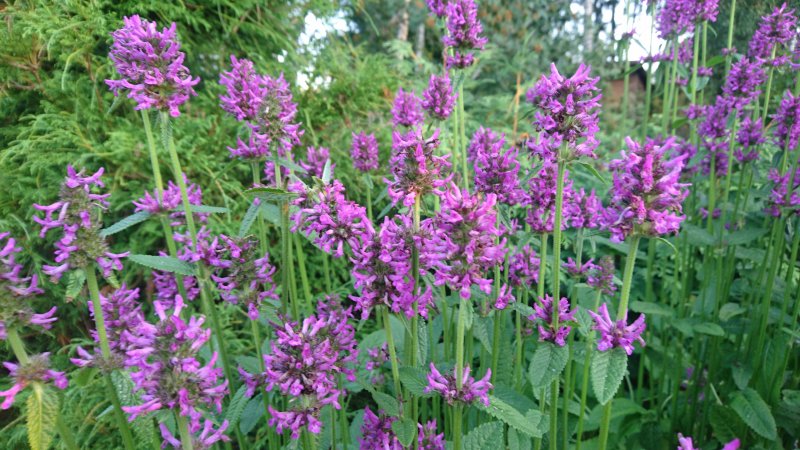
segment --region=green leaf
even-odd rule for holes
[[[618,347],[607,351],[594,353],[592,358],[591,367],[591,374],[592,386],[599,403],[604,405],[614,397],[622,381],[627,370],[627,355],[623,349]]]
[[[231,211],[228,208],[216,206],[202,205],[190,205],[190,210],[194,213],[203,213],[207,214],[222,213],[227,213]],[[173,210],[176,211],[183,212],[184,208],[181,206]]]
[[[400,420],[394,421],[391,426],[396,436],[404,448],[409,448],[416,437],[417,433],[417,428],[415,423],[411,420],[407,418],[403,418]]]
[[[683,223],[682,226],[682,232],[687,234],[689,243],[694,246],[710,246],[715,244],[715,240],[713,236],[710,235],[706,229],[690,224]]]
[[[70,302],[76,298],[81,292],[86,280],[86,272],[82,269],[77,269],[70,272],[68,276],[67,286],[65,294],[65,297],[68,302]]]
[[[511,307],[516,311],[520,312],[520,314],[526,317],[527,317],[533,314],[534,312],[533,308],[531,306],[523,304],[520,302],[513,302],[512,304],[511,302]]]
[[[129,256],[128,259],[134,262],[152,269],[174,273],[189,276],[193,276],[195,273],[195,269],[191,264],[169,256],[159,256],[134,254]]]
[[[404,387],[413,395],[419,397],[430,397],[432,394],[424,392],[428,384],[427,379],[427,372],[418,367],[404,366],[399,369],[400,380]]]
[[[242,415],[244,409],[249,399],[246,394],[247,389],[247,385],[242,385],[235,394],[228,405],[227,410],[224,418],[229,421],[231,428],[235,427],[238,423]]]
[[[757,392],[750,387],[740,392],[734,393],[731,405],[733,409],[739,416],[754,432],[763,437],[770,440],[775,440],[777,437],[777,429],[776,424],[769,407]]]
[[[747,364],[737,363],[732,366],[732,374],[734,381],[735,385],[741,390],[746,390],[753,373],[753,369]]]
[[[37,382],[31,384],[33,393],[28,397],[26,409],[28,437],[31,450],[45,450],[50,447],[52,442],[56,425],[56,415],[59,414],[58,407],[58,400],[55,394],[47,387]]]
[[[321,178],[324,184],[326,185],[330,184],[330,183],[332,176],[332,170],[331,161],[329,157],[326,161],[323,169],[322,178]]]
[[[594,166],[588,163],[578,161],[577,164],[586,169],[595,177],[603,183],[603,184],[608,185],[609,183],[598,171]]]
[[[569,355],[567,347],[560,347],[548,342],[543,342],[538,347],[535,352],[529,367],[528,378],[532,386],[536,388],[548,385],[552,381],[557,378],[568,362]]]
[[[508,441],[508,450],[531,450],[531,440],[525,436],[521,436],[514,428],[509,428],[507,433]]]
[[[762,236],[767,233],[767,229],[763,228],[744,228],[736,231],[726,238],[727,243],[732,246],[737,245],[742,245],[747,244],[756,240]]]
[[[659,315],[671,317],[674,315],[674,311],[670,308],[664,305],[656,303],[650,302],[635,301],[630,303],[630,310],[648,315]]]
[[[488,325],[489,319],[485,317],[478,316],[473,319],[472,330],[473,336],[477,338],[487,352],[492,352],[492,344],[489,335]]]
[[[284,202],[297,196],[297,194],[282,189],[271,187],[259,187],[257,188],[252,188],[245,191],[248,194],[252,194],[256,197],[269,202],[271,201]]]
[[[727,56],[723,55],[715,55],[715,56],[709,59],[706,63],[706,67],[712,67],[723,62],[725,62]]]
[[[399,402],[393,397],[387,394],[373,390],[371,391],[373,398],[377,404],[379,408],[384,410],[387,415],[398,417],[401,415],[401,410]]]
[[[240,238],[246,236],[255,221],[260,210],[261,205],[263,205],[263,202],[252,202],[248,208],[240,224],[238,235]]]
[[[744,424],[734,411],[730,407],[721,405],[713,405],[709,419],[713,430],[716,437],[723,442],[727,442],[743,435],[739,433],[746,431],[742,429]]]
[[[503,426],[501,422],[489,422],[474,428],[464,437],[463,450],[477,450],[498,449],[503,447],[504,440],[503,437]]]
[[[496,419],[500,420],[514,429],[530,437],[535,438],[542,437],[545,432],[549,422],[547,417],[537,410],[533,409],[529,410],[525,415],[509,404],[494,396],[489,395],[489,406],[486,406],[479,402],[475,403],[476,407],[487,413]]]
[[[718,324],[710,322],[703,322],[705,323],[696,324],[693,328],[695,332],[712,336],[716,336],[720,337],[725,335],[724,330]]]
[[[110,226],[100,231],[100,237],[106,237],[124,230],[132,226],[140,223],[148,219],[152,214],[147,211],[139,211],[122,219]]]
[[[272,203],[261,204],[260,212],[261,216],[271,223],[276,226],[280,224],[281,216],[280,208]]]
[[[264,410],[262,396],[264,394],[259,394],[248,401],[242,412],[239,422],[239,428],[242,433],[246,435],[256,426],[264,414]]]
[[[726,322],[731,319],[747,311],[746,309],[738,304],[734,303],[725,303],[720,309],[719,313],[719,317],[721,321]]]
[[[278,158],[277,161],[278,165],[285,167],[291,171],[303,173],[307,173],[307,170],[298,164],[288,160],[284,158]]]

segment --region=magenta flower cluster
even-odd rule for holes
[[[474,62],[474,51],[483,49],[488,39],[482,36],[483,30],[482,25],[477,17],[477,6],[474,0],[450,0],[445,9],[447,33],[443,38],[443,44],[453,52],[446,57],[446,64],[448,68],[457,68],[461,69],[471,66]]]
[[[443,76],[431,75],[428,87],[423,93],[422,108],[433,118],[440,120],[445,120],[450,116],[453,111],[457,96],[454,92],[448,74],[445,72]]]
[[[201,79],[192,76],[184,65],[185,55],[180,49],[180,44],[177,39],[176,24],[172,23],[170,27],[159,31],[156,23],[141,19],[138,15],[123,18],[124,26],[112,33],[113,42],[109,55],[121,79],[117,80],[109,79],[105,81],[116,96],[122,91],[128,91],[128,97],[136,101],[136,110],[152,109],[167,110],[171,116],[176,117],[180,115],[179,107],[191,97],[197,95],[193,88]]]
[[[221,261],[211,275],[211,279],[215,282],[220,295],[225,301],[243,306],[247,311],[248,317],[252,320],[257,320],[260,315],[260,307],[265,300],[279,301],[273,282],[273,276],[277,270],[269,263],[269,253],[260,256],[257,242],[253,237],[239,238],[232,238],[221,234],[220,238],[222,242],[219,253]]]
[[[483,378],[478,380],[470,376],[470,370],[469,366],[464,367],[461,380],[461,386],[459,389],[456,379],[456,372],[454,368],[453,374],[442,375],[432,362],[430,365],[430,372],[427,377],[428,383],[424,391],[427,393],[435,392],[439,394],[448,404],[452,405],[457,402],[469,405],[476,401],[479,401],[489,407],[489,402],[488,391],[494,388],[491,382],[491,370],[489,369]]]
[[[776,7],[771,13],[763,17],[752,37],[749,46],[749,56],[762,60],[772,65],[785,65],[789,60],[788,56],[783,54],[782,50],[787,50],[790,44],[797,34],[797,19],[794,9],[789,9],[785,2],[780,7]]]
[[[363,132],[356,134],[355,131],[352,135],[351,157],[355,168],[362,172],[367,172],[375,170],[379,168],[378,149],[378,143],[374,134],[367,134]]]
[[[28,362],[24,364],[20,364],[8,362],[3,362],[3,366],[9,371],[9,375],[13,382],[10,388],[6,390],[0,391],[0,397],[3,401],[0,405],[0,410],[4,410],[8,409],[13,405],[16,395],[32,383],[44,383],[51,382],[56,387],[63,390],[68,386],[68,380],[64,373],[50,369],[49,353],[43,353],[38,355],[34,355],[30,357]]]
[[[420,126],[405,133],[394,130],[392,152],[389,164],[393,179],[387,180],[389,197],[396,203],[401,202],[403,206],[412,207],[416,199],[432,192],[436,192],[448,183],[449,177],[444,173],[450,166],[446,156],[439,156],[434,153],[439,145],[439,129],[436,129],[431,137],[425,138]]]
[[[600,306],[597,313],[589,310],[589,313],[595,321],[594,329],[600,332],[600,339],[597,347],[599,351],[607,351],[617,347],[624,349],[627,354],[632,355],[634,348],[633,344],[638,341],[644,347],[645,342],[641,335],[645,330],[646,326],[645,321],[645,315],[641,314],[632,324],[627,325],[627,311],[624,318],[616,321],[611,319],[607,306],[604,302]]]
[[[183,211],[181,192],[179,186],[170,180],[159,198],[159,194],[157,190],[150,192],[145,192],[143,197],[133,201],[135,208],[135,212],[145,211],[153,215],[163,214],[173,221],[169,224],[174,227],[182,225],[185,221],[185,211]],[[198,185],[189,181],[184,173],[184,181],[186,185],[188,198],[191,205],[202,205],[202,190]],[[196,221],[203,222],[207,220],[208,214],[202,213],[194,213],[194,217]]]
[[[422,106],[422,102],[413,91],[405,92],[401,86],[397,93],[393,105],[392,112],[392,123],[394,127],[416,127],[422,124],[424,118]]]
[[[359,450],[404,450],[391,425],[397,421],[396,417],[386,415],[382,410],[376,414],[367,406],[364,410],[364,422],[361,428],[362,436],[359,440]],[[416,448],[420,450],[445,450],[444,433],[437,433],[437,422],[433,420],[424,424],[417,424],[417,443]]]
[[[474,135],[468,147],[468,155],[473,162],[475,173],[474,184],[477,191],[486,194],[495,194],[498,202],[508,205],[514,205],[524,200],[525,194],[520,186],[518,175],[520,167],[519,160],[519,152],[517,148],[512,146],[505,150],[505,135],[497,135],[490,129],[481,127]]]
[[[563,296],[555,307],[558,307],[558,324],[557,328],[553,328],[554,302],[553,296],[546,295],[542,298],[539,298],[539,302],[534,305],[534,313],[528,319],[537,323],[539,334],[539,340],[551,342],[561,347],[566,346],[566,339],[573,327],[564,324],[573,321],[577,310],[575,309],[570,310],[569,300]]]
[[[57,319],[55,315],[57,308],[53,307],[47,312],[39,314],[33,310],[28,300],[33,297],[45,293],[38,285],[38,278],[36,274],[24,277],[22,264],[16,260],[17,255],[22,251],[22,247],[18,246],[17,241],[7,232],[0,232],[0,340],[6,340],[8,329],[29,326],[40,327],[45,330],[50,328]]]

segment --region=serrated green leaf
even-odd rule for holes
[[[388,415],[398,417],[401,415],[401,410],[399,402],[393,397],[385,393],[372,390],[371,393],[373,397],[379,408],[383,410]]]
[[[543,342],[537,348],[529,367],[528,378],[531,384],[535,388],[545,386],[558,377],[565,367],[569,357],[568,348],[557,346],[549,342]]]
[[[614,397],[624,377],[627,370],[627,355],[622,348],[614,348],[608,351],[593,353],[591,368],[591,377],[594,393],[600,404],[604,405]]]
[[[739,416],[754,432],[763,437],[770,440],[775,440],[777,437],[777,429],[776,424],[769,407],[757,392],[750,387],[740,392],[734,393],[731,407]]]
[[[630,310],[648,315],[660,315],[670,317],[674,316],[674,311],[670,308],[661,304],[650,302],[635,301],[630,303]]]
[[[718,324],[709,322],[702,323],[696,324],[693,328],[695,332],[712,336],[717,336],[719,337],[724,336],[725,332]]]
[[[263,202],[255,202],[255,201],[250,204],[240,224],[238,235],[240,238],[246,236],[259,214],[261,205],[263,205]]]
[[[513,302],[512,304],[511,302],[511,307],[516,311],[520,312],[520,314],[526,317],[532,315],[534,312],[533,308],[528,305],[523,304],[520,302]]]
[[[530,437],[535,438],[541,437],[546,431],[548,422],[548,418],[535,409],[531,409],[524,415],[514,407],[493,395],[489,395],[489,406],[486,406],[479,402],[474,404],[480,409],[518,431]]]
[[[262,396],[264,394],[258,394],[247,402],[247,403],[243,410],[239,420],[239,428],[242,433],[246,435],[254,428],[264,414],[264,410]]]
[[[157,270],[191,276],[195,275],[195,269],[191,264],[173,257],[165,256],[143,255],[135,254],[129,256],[128,259],[138,264]]]
[[[242,385],[234,395],[227,407],[227,410],[225,414],[225,419],[229,421],[230,427],[234,427],[237,425],[245,407],[249,399],[247,396],[247,385]]]
[[[472,326],[472,332],[473,336],[477,338],[487,352],[492,352],[492,345],[489,333],[488,325],[489,319],[485,317],[478,316],[474,318]]]
[[[740,428],[744,425],[734,411],[729,407],[721,405],[714,405],[711,411],[709,420],[716,437],[723,442],[727,442],[743,435],[739,432],[745,431]]]
[[[411,420],[407,418],[402,418],[404,419],[397,420],[392,423],[391,427],[399,441],[403,446],[404,448],[408,448],[416,438],[417,432],[416,424]]]
[[[139,211],[124,218],[110,226],[100,231],[100,237],[106,237],[112,235],[147,220],[152,215],[147,211]]]
[[[732,374],[734,381],[736,385],[741,391],[746,389],[753,374],[753,371],[749,364],[743,363],[735,363],[732,368]]]
[[[82,290],[86,280],[86,272],[82,269],[77,269],[70,272],[68,276],[67,286],[65,294],[65,299],[69,302],[75,299],[79,295]]]
[[[56,426],[56,415],[59,413],[58,408],[58,400],[55,394],[47,387],[35,381],[31,386],[33,393],[28,397],[26,411],[28,435],[29,444],[32,450],[45,450],[49,448],[52,442]]]
[[[723,55],[715,55],[715,56],[709,59],[706,63],[706,67],[712,67],[725,61],[727,56]]]
[[[508,450],[531,450],[531,440],[527,436],[521,435],[513,428],[509,428],[507,433],[508,443]]]
[[[727,243],[732,246],[735,245],[742,245],[747,244],[756,240],[762,236],[767,233],[767,229],[763,228],[743,228],[745,229],[738,230],[730,234],[726,239]]]
[[[715,238],[705,229],[692,224],[684,223],[682,225],[682,229],[681,233],[687,235],[689,243],[694,246],[710,246],[715,244]]]
[[[404,387],[413,395],[419,397],[430,397],[432,394],[424,392],[428,384],[427,379],[427,371],[417,367],[404,366],[399,369],[400,380]]]
[[[498,449],[503,448],[504,439],[503,438],[503,426],[501,422],[488,422],[474,428],[464,437],[463,450],[479,450]]]

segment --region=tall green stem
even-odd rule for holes
[[[177,412],[175,414],[176,422],[181,440],[182,450],[193,450],[193,439],[189,429],[188,420]]]
[[[259,236],[259,246],[262,257],[267,254],[267,247],[266,228],[263,217],[260,211],[257,214],[257,224]],[[251,161],[251,168],[253,184],[256,188],[261,182],[261,175],[257,161]]]
[[[592,354],[594,350],[594,338],[595,334],[592,330],[585,339],[586,353],[584,360],[581,387],[581,392],[579,414],[577,427],[576,442],[575,450],[581,450],[582,438],[584,427],[584,419],[587,402],[588,387],[589,381],[589,372]],[[595,297],[594,306],[595,312],[599,307],[600,302],[602,295],[602,291],[598,290]]]
[[[552,275],[553,285],[552,330],[558,330],[559,324],[560,276],[561,234],[563,199],[564,177],[566,168],[566,164],[564,160],[564,152],[565,148],[562,147],[562,151],[558,161],[558,173],[557,178],[553,233],[553,262]],[[557,436],[558,424],[557,409],[558,411],[557,401],[559,390],[559,377],[552,381],[551,389],[550,416],[550,436],[549,441],[551,450],[556,450],[558,441]]]
[[[390,358],[391,369],[393,381],[394,382],[395,394],[398,398],[401,396],[401,389],[398,362],[390,318],[388,310],[388,307],[384,306],[380,307],[383,319],[383,324],[385,329],[388,349]]]
[[[457,103],[459,113],[458,114],[459,121],[458,122],[458,132],[460,139],[460,147],[461,145],[460,153],[462,161],[463,189],[469,189],[469,170],[467,158],[467,145],[465,127],[464,97],[463,88],[464,79],[462,75],[462,80],[459,84]]]

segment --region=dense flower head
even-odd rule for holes
[[[421,129],[417,128],[404,133],[397,131],[393,132],[393,142],[391,158],[389,162],[392,179],[387,179],[389,197],[396,203],[402,200],[403,206],[412,207],[416,198],[434,192],[448,183],[449,179],[444,173],[450,166],[446,156],[438,156],[434,154],[436,149],[439,145],[439,129],[436,129],[431,137],[425,138]]]
[[[587,275],[594,265],[593,259],[590,259],[584,263],[580,263],[571,257],[567,257],[567,262],[562,263],[562,266],[570,276],[577,278],[583,278]]]
[[[566,345],[565,339],[569,334],[571,330],[571,326],[564,324],[574,320],[574,316],[577,310],[575,309],[570,310],[569,300],[563,296],[558,303],[558,329],[553,329],[554,299],[549,294],[544,297],[540,298],[538,302],[534,304],[534,313],[527,318],[532,321],[537,321],[539,333],[539,340],[551,342],[562,347]]]
[[[509,280],[513,286],[522,286],[529,287],[533,283],[538,283],[538,274],[540,266],[540,259],[530,245],[525,245],[511,257],[509,265]]]
[[[57,308],[53,307],[46,313],[36,314],[27,300],[45,292],[38,287],[38,278],[36,274],[28,276],[23,275],[23,265],[16,260],[17,254],[23,250],[9,232],[0,232],[0,340],[5,340],[7,336],[7,330],[13,327],[34,326],[49,329],[56,320],[55,313]]]
[[[114,41],[110,51],[109,56],[122,79],[116,80],[109,79],[105,81],[116,96],[121,91],[128,90],[128,96],[137,102],[136,110],[151,109],[168,110],[171,116],[176,117],[180,115],[179,107],[191,97],[197,95],[193,88],[201,79],[192,76],[184,65],[185,54],[180,51],[180,44],[177,38],[175,22],[158,32],[157,23],[141,19],[137,14],[129,17],[124,17],[124,26],[111,34]]]
[[[473,0],[451,0],[446,7],[446,25],[448,32],[443,39],[444,46],[452,48],[453,54],[446,57],[447,68],[463,68],[471,66],[474,62],[473,50],[481,50],[489,40],[482,36],[483,30],[482,25],[477,16],[477,6]]]
[[[288,411],[279,411],[271,407],[269,423],[280,433],[287,429],[291,431],[293,439],[298,439],[303,427],[314,433],[320,433],[319,411],[326,404],[340,410],[339,397],[344,394],[338,389],[338,377],[341,373],[349,381],[355,381],[354,365],[357,361],[357,343],[354,336],[355,330],[348,322],[351,316],[350,310],[334,310],[309,316],[300,323],[288,321],[282,325],[274,324],[276,337],[271,343],[272,353],[263,356],[266,371],[260,376],[253,376],[240,369],[246,384],[252,390],[263,382],[267,391],[278,389],[281,394],[289,396]]]
[[[422,107],[430,116],[439,120],[446,120],[452,112],[457,98],[457,94],[455,94],[448,75],[446,71],[442,76],[432,74],[430,78],[428,87],[423,93]]]
[[[309,146],[306,152],[306,158],[299,161],[299,165],[307,171],[306,178],[314,177],[322,179],[323,175],[326,164],[330,158],[330,153],[329,148]],[[330,174],[333,176],[335,164],[331,162],[330,167]]]
[[[691,437],[685,437],[680,433],[678,433],[678,445],[677,450],[701,450],[697,447],[695,447],[693,441]],[[723,445],[722,450],[738,450],[740,446],[740,440],[737,438]]]
[[[226,88],[226,94],[220,96],[221,108],[240,121],[245,121],[257,138],[247,143],[249,150],[240,149],[236,151],[236,156],[245,157],[262,157],[270,152],[270,146],[275,151],[286,153],[295,145],[299,145],[302,132],[300,125],[296,123],[297,105],[293,100],[290,88],[282,73],[276,78],[259,74],[255,70],[251,61],[231,56],[231,71],[221,73],[220,84]]]
[[[232,158],[238,158],[244,160],[263,160],[271,155],[271,150],[269,145],[270,141],[263,135],[259,135],[255,133],[251,133],[247,140],[243,140],[239,137],[237,137],[237,143],[235,147],[227,147]]]
[[[427,377],[428,383],[425,389],[425,393],[435,392],[439,393],[450,406],[457,402],[463,403],[468,405],[477,400],[481,401],[484,405],[489,406],[489,402],[488,391],[494,388],[491,382],[491,371],[489,368],[483,379],[477,380],[470,376],[470,367],[466,365],[463,369],[461,384],[461,388],[458,387],[456,379],[456,370],[454,369],[452,375],[449,373],[445,375],[441,374],[433,363],[430,363],[430,372]]]
[[[420,450],[445,450],[445,446],[444,433],[437,433],[437,423],[435,419],[423,424],[417,424],[417,448]]]
[[[392,123],[394,127],[415,127],[422,124],[424,118],[421,99],[412,91],[405,92],[401,86],[398,91],[395,97],[392,110]]]
[[[512,146],[505,150],[505,134],[498,136],[490,129],[481,127],[474,135],[468,147],[468,154],[473,163],[475,174],[475,189],[485,194],[495,194],[499,203],[510,205],[516,204],[524,199],[524,194],[519,184],[518,174],[520,167],[517,147]]]
[[[300,208],[292,217],[293,222],[292,231],[301,231],[310,238],[313,236],[314,243],[326,252],[338,258],[343,256],[345,243],[352,249],[360,246],[371,239],[375,231],[367,216],[366,209],[356,203],[345,198],[345,188],[337,179],[330,184],[324,185],[318,188],[303,190],[299,196],[292,202]]]
[[[615,321],[611,319],[607,306],[604,302],[600,306],[597,313],[593,311],[589,311],[589,313],[595,321],[594,330],[599,331],[601,335],[597,347],[599,351],[607,351],[617,347],[623,348],[629,356],[632,354],[634,349],[634,342],[638,341],[644,347],[645,342],[641,335],[645,330],[646,326],[645,321],[645,315],[641,314],[632,324],[627,325],[627,310],[624,319]]]
[[[96,330],[92,330],[92,337],[97,344],[94,355],[79,346],[76,350],[78,357],[71,358],[71,362],[80,367],[93,366],[107,372],[123,367],[126,352],[130,349],[136,348],[137,343],[130,331],[139,327],[141,323],[145,320],[139,299],[139,289],[129,289],[124,284],[109,294],[100,293],[100,301],[106,332],[107,339],[112,355],[107,359],[103,357],[99,347],[100,340]],[[95,316],[93,303],[89,302],[90,315]]]
[[[492,194],[483,195],[470,193],[453,185],[441,196],[441,210],[425,228],[429,234],[423,243],[426,260],[434,270],[435,284],[440,286],[446,284],[460,293],[461,298],[470,299],[473,284],[486,294],[491,292],[492,280],[486,277],[487,271],[491,268],[504,262],[506,238],[498,239],[503,234],[496,222],[496,196]]]
[[[798,168],[792,178],[790,170],[783,174],[776,169],[771,169],[768,176],[769,180],[773,182],[773,186],[768,197],[766,212],[773,216],[778,217],[783,214],[790,215],[795,214],[800,214],[800,183],[800,168]],[[790,181],[791,177],[791,190],[789,189]]]
[[[536,174],[528,179],[527,195],[524,201],[527,210],[526,221],[534,232],[541,233],[551,233],[554,228],[558,167],[554,160],[544,159]],[[572,182],[569,178],[569,172],[565,170],[564,177],[562,214],[569,220],[562,220],[562,230],[567,228],[570,223],[569,217],[577,217],[578,213],[574,208],[574,201],[575,193],[572,186]]]
[[[44,265],[42,270],[54,280],[59,280],[68,270],[88,268],[95,261],[105,276],[110,276],[113,270],[122,270],[121,258],[126,257],[128,252],[117,254],[111,253],[105,240],[101,235],[100,211],[107,208],[109,194],[98,194],[93,192],[93,187],[104,187],[101,177],[104,171],[102,168],[92,175],[85,176],[83,171],[77,172],[72,166],[67,166],[68,175],[62,186],[58,201],[50,205],[33,204],[34,208],[45,213],[44,217],[33,216],[33,220],[41,226],[40,237],[44,237],[50,229],[62,229],[63,235],[56,243],[55,266]]]
[[[380,369],[389,361],[388,343],[383,343],[383,345],[367,349],[367,358],[364,366],[370,377],[370,383],[374,386],[379,386],[385,384],[385,377]]]
[[[659,35],[663,40],[693,31],[697,22],[704,21],[715,22],[718,12],[719,0],[666,0],[663,4],[656,19]]]
[[[266,299],[278,300],[273,281],[273,276],[276,270],[269,262],[269,253],[260,256],[257,242],[253,237],[236,238],[220,235],[221,242],[220,264],[215,267],[210,279],[215,282],[221,297],[226,301],[246,307],[248,317],[252,320],[258,320],[260,306]]]
[[[615,269],[613,257],[606,255],[601,258],[597,264],[593,264],[589,270],[587,280],[587,284],[607,295],[612,295],[617,289],[614,281]]]
[[[163,214],[168,216],[171,221],[170,225],[174,227],[182,225],[185,220],[185,212],[183,209],[181,192],[179,186],[171,180],[170,180],[161,194],[160,200],[157,189],[152,192],[145,192],[144,196],[132,202],[135,206],[135,212],[145,211],[153,215]],[[202,205],[202,190],[198,185],[189,181],[185,174],[183,174],[184,182],[186,184],[188,200],[191,205]],[[206,222],[208,215],[207,213],[194,213],[194,217],[197,222]]]
[[[365,241],[362,246],[353,249],[353,266],[352,274],[357,294],[350,297],[356,304],[356,310],[361,311],[361,318],[366,319],[373,307],[383,305],[389,307],[394,313],[402,313],[410,318],[417,314],[423,317],[428,317],[428,310],[433,304],[432,292],[429,286],[416,286],[412,269],[412,250],[415,246],[419,249],[425,232],[414,232],[412,218],[407,215],[398,215],[391,218],[386,217],[371,241]],[[427,256],[420,254],[420,275],[424,273]]]
[[[569,216],[569,225],[574,228],[595,229],[601,227],[601,219],[603,212],[603,206],[594,189],[587,194],[582,187],[580,190],[575,192],[573,197],[565,209]]]
[[[426,3],[431,14],[439,18],[445,17],[448,1],[444,0],[426,0]]]
[[[212,449],[217,442],[226,442],[231,439],[224,434],[229,425],[228,420],[224,420],[217,428],[215,423],[208,419],[204,419],[202,426],[196,425],[190,428],[192,444],[192,448],[198,450],[207,450]],[[169,446],[176,449],[183,448],[183,444],[179,438],[173,435],[164,422],[160,422],[159,427],[163,439],[162,448]]]
[[[363,132],[357,134],[353,131],[352,138],[351,157],[355,168],[362,172],[367,172],[378,169],[379,165],[378,152],[378,145],[377,140],[374,134],[367,134]]]
[[[551,72],[549,76],[543,75],[533,88],[527,92],[527,100],[538,107],[533,124],[540,133],[538,138],[529,142],[530,151],[544,159],[555,159],[559,157],[570,159],[585,156],[596,158],[594,151],[599,143],[594,135],[599,131],[597,110],[600,106],[599,101],[602,97],[597,86],[599,79],[590,77],[591,67],[581,64],[572,77],[566,78],[558,72],[555,64],[551,64]],[[565,155],[559,155],[561,144],[568,144],[569,153]]]
[[[367,406],[364,410],[363,423],[361,427],[362,437],[358,439],[359,443],[359,450],[403,450],[403,446],[392,429],[392,425],[398,418],[385,414],[383,410],[379,410],[377,415]]]
[[[200,350],[210,338],[210,330],[203,328],[204,319],[195,317],[184,320],[181,315],[184,304],[179,295],[174,302],[174,310],[165,310],[154,303],[158,323],[153,324],[143,320],[135,327],[124,333],[131,344],[126,353],[125,365],[132,370],[131,377],[141,401],[139,405],[123,406],[123,410],[128,413],[131,420],[158,410],[173,411],[188,419],[190,432],[197,433],[205,424],[203,410],[210,408],[221,413],[222,401],[228,390],[228,381],[222,379],[222,369],[216,367],[217,355],[215,351],[205,365],[197,358]]]
[[[748,55],[754,58],[758,58],[771,62],[772,58],[781,56],[778,51],[788,46],[796,35],[797,31],[797,19],[794,9],[789,9],[784,2],[780,7],[776,7],[770,14],[762,17],[759,26],[751,38]]]
[[[506,308],[509,304],[515,302],[516,300],[509,285],[503,284],[499,289],[494,304],[494,308],[498,310],[502,310]]]
[[[747,116],[741,123],[737,132],[736,141],[739,145],[735,149],[734,153],[737,160],[741,163],[751,162],[758,159],[758,146],[766,141],[763,131],[763,126],[761,120],[753,120]]]
[[[68,382],[66,375],[62,372],[57,371],[50,369],[49,352],[36,355],[30,356],[28,362],[20,364],[19,363],[3,362],[3,366],[9,371],[9,376],[13,382],[12,386],[8,389],[0,392],[0,397],[3,401],[0,405],[0,410],[4,410],[8,409],[13,405],[16,395],[31,383],[41,383],[52,382],[54,386],[60,389],[66,389]]]
[[[767,77],[766,72],[762,66],[757,61],[746,58],[742,58],[732,64],[730,71],[723,86],[722,91],[729,106],[739,111],[758,98],[761,93],[760,86],[765,82]]]
[[[688,194],[687,185],[678,182],[685,162],[685,155],[673,157],[669,154],[676,145],[672,137],[659,145],[650,138],[642,145],[626,137],[627,151],[621,151],[622,158],[612,161],[609,166],[614,172],[611,204],[606,210],[604,220],[614,242],[620,242],[633,233],[655,236],[677,232],[685,216],[681,214],[683,201]]]
[[[776,124],[774,133],[776,144],[782,148],[790,150],[797,148],[800,138],[800,96],[794,96],[791,92],[787,90],[775,114],[771,116]]]

